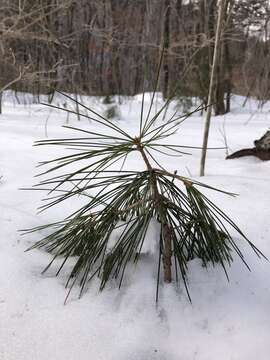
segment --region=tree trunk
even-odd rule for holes
[[[163,240],[164,246],[163,253],[163,257],[164,277],[164,282],[171,283],[172,279],[172,273],[171,269],[172,265],[171,259],[172,255],[172,234],[171,230],[168,224],[165,224],[163,228]]]
[[[170,0],[166,0],[165,3],[165,9],[164,30],[164,45],[163,43],[164,49],[163,72],[164,74],[163,95],[164,101],[169,95],[169,59],[168,52],[170,44],[170,10],[171,12],[170,5]]]
[[[225,50],[223,41],[220,40],[221,44],[220,45],[220,50],[218,56],[218,63],[216,77],[215,87],[214,106],[215,115],[222,115],[226,112],[224,103],[225,91],[225,73],[224,75],[226,63],[225,65],[224,52]]]
[[[222,115],[230,111],[230,104],[231,86],[230,81],[231,83],[231,68],[229,52],[228,41],[229,40],[221,39],[220,50],[218,55],[219,59],[218,63],[216,80],[215,99],[214,104],[215,102],[215,115]],[[225,0],[224,8],[223,13],[223,19],[224,23],[228,23],[226,22],[231,20],[227,15],[230,3],[230,0]],[[226,95],[226,103],[224,104],[225,93]]]
[[[156,209],[161,225],[162,251],[162,258],[164,273],[164,282],[171,283],[172,279],[172,263],[171,259],[172,255],[172,231],[170,226],[167,222],[166,215],[165,217],[163,205],[161,207],[161,196],[158,189],[156,177],[155,173],[151,165],[140,141],[138,138],[136,142],[137,149],[141,154],[142,157],[149,172],[152,173],[151,180],[151,186],[153,191],[153,195],[155,199]]]
[[[221,42],[220,42],[224,12],[225,4],[225,0],[220,0],[219,7],[216,33],[215,42],[214,52],[212,64],[211,78],[210,81],[208,97],[206,118],[203,138],[202,153],[200,167],[200,176],[204,176],[205,166],[206,155],[208,140],[210,125],[213,98],[214,94],[214,87],[215,79],[218,63],[218,56],[220,49]]]
[[[229,113],[231,109],[231,101],[232,81],[232,68],[230,55],[229,48],[227,41],[226,41],[224,47],[225,45],[224,51],[225,49],[225,61],[227,69],[226,73],[225,82],[226,100],[225,113]]]

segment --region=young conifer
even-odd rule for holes
[[[74,164],[79,165],[76,170],[48,178],[37,185],[37,189],[48,190],[56,195],[48,198],[48,202],[40,208],[44,210],[78,195],[86,195],[89,201],[63,221],[29,230],[35,231],[50,227],[51,233],[29,248],[44,248],[53,254],[52,259],[44,271],[48,270],[55,259],[62,258],[62,263],[57,272],[59,273],[69,258],[75,257],[76,261],[65,285],[71,289],[78,282],[82,294],[87,283],[95,276],[100,277],[100,290],[112,278],[118,279],[120,288],[128,263],[139,261],[150,223],[155,218],[160,230],[157,276],[157,300],[162,263],[164,283],[181,278],[188,294],[187,278],[188,262],[194,258],[200,258],[204,266],[221,264],[227,277],[226,267],[232,262],[233,252],[237,254],[248,268],[248,266],[238,245],[229,233],[228,225],[236,230],[258,256],[265,257],[246,237],[236,224],[198,189],[205,188],[225,192],[199,182],[165,170],[156,160],[155,153],[161,153],[170,156],[181,156],[185,147],[173,144],[169,144],[163,141],[176,131],[182,121],[188,118],[193,112],[180,117],[175,113],[167,122],[157,122],[169,103],[170,99],[152,116],[155,94],[154,90],[151,99],[149,109],[145,111],[143,93],[138,135],[132,137],[117,124],[82,104],[77,103],[92,115],[80,113],[80,117],[86,117],[102,127],[104,131],[92,131],[66,126],[70,129],[83,133],[83,137],[37,141],[36,146],[50,145],[65,146],[74,150],[72,154],[63,156],[41,164],[52,166],[43,173],[47,175]],[[141,171],[123,171],[123,165],[128,161],[130,153],[138,152],[145,169]],[[120,234],[114,245],[110,248],[109,243],[112,233],[117,228]],[[74,101],[69,95],[64,96]],[[73,113],[70,109],[62,110]]]

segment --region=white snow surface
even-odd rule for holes
[[[161,284],[159,303],[155,304],[156,272],[157,266],[154,244],[157,236],[154,225],[147,238],[149,245],[144,256],[135,268],[133,264],[120,291],[112,281],[100,294],[96,279],[81,299],[77,299],[78,289],[74,289],[66,305],[63,305],[67,291],[64,286],[71,263],[58,277],[54,276],[57,263],[45,274],[40,274],[52,256],[44,251],[23,252],[43,235],[39,233],[21,236],[18,230],[45,224],[64,217],[80,203],[58,206],[38,215],[36,210],[45,194],[35,191],[19,190],[39,181],[33,177],[41,170],[36,168],[37,162],[67,153],[66,149],[51,147],[32,147],[34,141],[39,139],[78,136],[73,131],[63,128],[67,120],[66,113],[37,104],[17,105],[10,92],[5,92],[3,113],[0,117],[0,239],[0,360],[192,360],[268,360],[270,351],[270,265],[267,261],[259,259],[237,234],[232,231],[252,270],[248,271],[237,256],[229,270],[230,283],[226,279],[220,266],[203,268],[197,259],[190,262],[188,274],[188,282],[192,300],[190,305],[181,281],[178,287],[174,284]],[[239,197],[233,198],[220,193],[207,191],[207,195],[232,217],[249,238],[266,256],[270,258],[270,190],[269,186],[270,162],[263,162],[253,157],[225,160],[225,150],[209,150],[206,165],[206,176],[202,179],[198,177],[200,150],[192,150],[192,155],[179,158],[167,158],[159,155],[159,161],[168,169],[231,192],[239,193]],[[224,128],[230,152],[253,145],[253,141],[263,135],[270,125],[270,103],[259,110],[255,101],[248,101],[246,107],[242,108],[243,98],[234,95],[231,114],[212,118],[209,146],[224,147]],[[195,114],[182,123],[177,134],[168,141],[183,145],[202,146],[203,119],[200,114]],[[138,95],[132,99],[123,100],[120,106],[121,119],[117,120],[118,125],[133,134],[137,131],[140,114],[140,101],[142,97]],[[79,122],[73,114],[68,120],[70,125],[94,130],[102,128],[84,118]],[[83,98],[84,103],[102,112],[106,108],[98,98]],[[144,169],[136,155],[125,166],[129,169]],[[155,104],[154,111],[162,104],[160,98]],[[63,104],[63,98],[59,96],[55,103]],[[173,113],[172,105],[166,116]],[[31,99],[31,95],[25,95],[24,99]]]

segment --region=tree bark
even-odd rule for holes
[[[203,138],[202,153],[200,167],[200,176],[204,176],[207,147],[209,134],[211,116],[214,91],[215,78],[218,64],[218,56],[220,49],[221,42],[220,41],[222,29],[223,15],[224,17],[225,0],[220,0],[219,7],[218,15],[217,26],[215,41],[214,53],[213,57],[212,66],[211,76],[209,88],[207,107],[207,111],[206,115],[204,133]]]
[[[172,265],[171,259],[172,255],[172,239],[171,230],[168,224],[164,224],[162,231],[163,231],[163,240],[164,244],[163,255],[164,278],[164,282],[171,283],[172,279],[172,273],[171,269]]]
[[[134,144],[137,146],[137,150],[140,152],[143,159],[148,170],[151,174],[151,185],[157,213],[158,213],[160,224],[161,222],[161,232],[163,244],[162,251],[162,257],[164,273],[164,282],[171,283],[172,279],[172,264],[171,260],[172,254],[172,232],[170,226],[167,221],[166,216],[164,213],[164,208],[161,204],[162,200],[162,197],[158,189],[155,171],[152,167],[149,161],[141,143],[139,138],[135,138]]]
[[[254,156],[264,161],[270,160],[270,151],[264,150],[260,150],[255,147],[253,148],[242,149],[238,151],[237,151],[230,155],[225,158],[228,159],[233,159],[248,156]]]
[[[169,59],[168,52],[170,44],[170,10],[171,12],[170,5],[170,0],[166,0],[165,3],[165,10],[164,31],[164,40],[163,38],[164,44],[163,43],[164,48],[164,52],[163,71],[164,75],[163,94],[163,98],[164,100],[168,98],[169,94]]]

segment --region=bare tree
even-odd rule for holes
[[[217,16],[217,0],[201,0],[185,2],[178,0],[155,1],[147,0],[134,1],[130,0],[40,0],[36,1],[2,0],[0,7],[0,89],[9,87],[15,90],[28,91],[36,94],[45,93],[53,95],[56,88],[69,92],[84,94],[106,95],[117,94],[132,95],[139,92],[153,90],[161,42],[165,45],[164,64],[159,89],[166,96],[176,88],[178,97],[198,97],[207,103],[215,36],[215,27]],[[261,103],[270,96],[269,61],[269,0],[225,0],[224,20],[226,24],[223,34],[213,97],[215,115],[230,110],[230,92],[254,95],[260,99]]]
[[[168,53],[170,45],[170,15],[171,9],[170,0],[165,0],[164,3],[165,8],[164,11],[164,23],[163,38],[164,54],[165,56],[163,60],[163,71],[164,75],[163,88],[163,96],[165,100],[168,97],[169,93],[169,58]]]
[[[205,121],[205,125],[203,138],[202,153],[200,167],[200,176],[204,176],[205,168],[205,164],[207,148],[209,134],[210,124],[212,109],[213,98],[214,94],[215,78],[218,66],[218,56],[220,49],[221,42],[220,42],[222,30],[222,25],[224,17],[225,3],[226,0],[220,0],[219,5],[216,34],[215,40],[215,44],[213,58],[211,76],[209,88],[206,117]]]
[[[65,46],[61,38],[59,40],[51,29],[49,19],[56,16],[57,12],[63,11],[71,5],[72,0],[63,0],[56,3],[42,0],[38,2],[30,1],[19,1],[7,0],[2,3],[0,14],[0,68],[1,72],[0,79],[0,113],[2,109],[2,97],[3,91],[14,86],[19,82],[26,84],[30,82],[34,91],[33,83],[41,84],[42,82],[48,85],[61,65],[61,61],[56,57],[48,64],[40,66],[39,62],[42,61],[40,54],[42,47],[49,47],[53,44],[56,46]],[[35,54],[32,52],[33,48],[35,48]],[[35,47],[31,46],[35,43]]]

